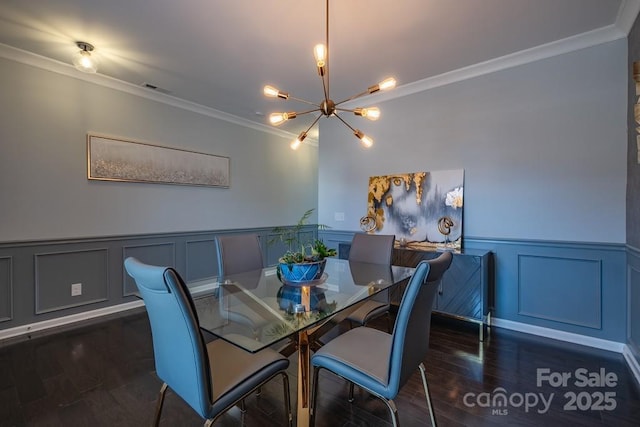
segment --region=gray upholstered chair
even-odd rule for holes
[[[356,233],[353,238],[349,254],[349,261],[370,263],[374,264],[391,265],[395,236],[391,235],[369,234]],[[354,325],[365,326],[369,321],[386,314],[388,332],[391,332],[392,324],[389,312],[390,306],[390,294],[388,289],[365,301],[353,312],[347,318],[350,325]]]
[[[255,272],[262,269],[264,265],[262,252],[258,235],[251,233],[247,234],[225,235],[216,237],[219,278],[221,280],[232,275],[235,281],[244,273]],[[266,322],[260,316],[250,309],[243,305],[228,307],[224,305],[224,298],[220,296],[221,310],[227,315],[229,320],[249,328],[257,335]],[[252,278],[252,280],[240,280],[244,287],[257,285],[257,281]]]
[[[320,369],[326,369],[351,382],[348,399],[353,402],[353,387],[354,383],[384,401],[390,411],[394,427],[399,425],[397,409],[393,400],[415,371],[419,367],[432,425],[436,426],[436,419],[428,388],[424,364],[424,360],[428,351],[432,310],[440,280],[452,262],[452,253],[444,252],[437,258],[419,263],[403,295],[392,334],[372,328],[360,327],[352,329],[332,340],[317,351],[311,358],[313,369],[313,393],[311,403],[311,425],[314,425],[317,414],[317,407]]]
[[[258,235],[256,234],[240,234],[236,235],[216,236],[219,276],[222,277],[264,268],[263,257]]]
[[[290,360],[269,348],[257,353],[250,353],[220,339],[205,344],[200,328],[196,310],[188,289],[179,274],[173,268],[148,265],[130,257],[123,262],[127,273],[134,279],[145,304],[151,327],[156,373],[163,382],[159,396],[153,425],[158,426],[167,387],[171,389],[206,420],[205,426],[209,426],[221,415],[262,385],[278,375],[282,375],[284,387],[284,397],[287,425],[291,426],[292,420],[287,370]]]

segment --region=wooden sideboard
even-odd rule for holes
[[[493,307],[492,300],[493,295],[492,274],[490,270],[492,266],[491,252],[486,250],[467,249],[459,252],[454,252],[452,264],[443,277],[434,308],[434,313],[476,323],[479,327],[479,339],[484,341],[484,326],[490,326]],[[437,257],[441,252],[395,247],[393,254],[392,264],[397,265],[415,267],[420,261]],[[339,257],[345,259],[349,258],[350,243],[339,243]],[[391,302],[399,304],[401,293]]]

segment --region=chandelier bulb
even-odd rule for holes
[[[296,118],[297,114],[296,112],[284,112],[280,113],[272,113],[269,118],[271,124],[277,126],[281,124],[290,119]]]
[[[386,79],[375,85],[368,88],[368,91],[370,94],[381,90],[388,90],[394,88],[396,85],[396,80],[392,77],[390,77]]]
[[[265,85],[263,91],[264,95],[268,97],[276,97],[280,98],[285,99],[285,100],[289,98],[289,94],[284,92],[279,91],[278,89],[272,86],[268,85]]]
[[[366,148],[370,148],[373,144],[373,140],[362,132],[357,129],[353,132],[355,136],[360,139],[362,145]]]
[[[366,108],[358,108],[354,109],[354,114],[368,119],[372,121],[378,120],[381,114],[379,108],[375,107],[370,107]]]
[[[317,69],[320,76],[324,76],[326,71],[327,49],[324,44],[317,44],[314,48],[314,55],[316,62]]]
[[[290,148],[294,150],[297,150],[307,136],[307,132],[301,132],[299,136],[290,144]]]

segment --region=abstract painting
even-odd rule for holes
[[[409,246],[425,248],[438,248],[461,249],[462,245],[463,215],[464,169],[427,172],[420,172],[370,177],[369,181],[367,215],[360,220],[363,230],[370,232],[395,235],[397,243],[401,246]]]
[[[88,180],[125,181],[219,187],[229,188],[229,167],[230,159],[226,157],[160,146],[110,137],[89,134],[87,139],[88,147],[87,151],[88,159]]]

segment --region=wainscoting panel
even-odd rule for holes
[[[12,298],[12,289],[13,285],[12,280],[12,257],[0,257],[0,322],[11,320],[13,315]]]
[[[23,330],[27,332],[44,324],[54,324],[57,318],[72,318],[82,320],[84,311],[90,319],[95,312],[116,313],[120,307],[138,306],[137,287],[124,268],[124,260],[131,255],[146,263],[174,267],[189,285],[199,286],[199,282],[216,278],[218,273],[215,242],[216,236],[233,234],[256,233],[259,237],[266,264],[274,265],[285,249],[283,244],[268,245],[269,236],[274,236],[272,226],[262,228],[217,230],[118,236],[102,236],[83,238],[0,243],[0,330]],[[301,239],[311,239],[317,237],[317,228],[312,225],[305,225],[300,232]],[[82,283],[82,295],[71,297],[71,286],[75,283]]]
[[[265,235],[264,241],[262,241],[262,245],[267,266],[268,265],[273,265],[278,263],[278,259],[286,252],[288,248],[286,244],[280,240],[279,235],[273,233],[269,233]]]
[[[36,314],[40,314],[94,303],[107,300],[109,296],[108,289],[109,278],[108,271],[108,249],[94,249],[92,250],[65,252],[43,253],[35,255],[35,290]],[[81,295],[72,296],[72,284],[81,284]]]
[[[579,259],[556,257],[522,255],[518,256],[518,284],[519,306],[518,314],[548,320],[597,329],[601,329],[602,307],[602,268],[600,260]]]
[[[176,250],[174,241],[162,243],[139,245],[132,245],[123,247],[123,253],[122,264],[127,257],[133,257],[144,263],[154,265],[172,267],[176,268]],[[134,281],[123,268],[123,296],[129,296],[134,295],[138,291]]]
[[[626,277],[625,248],[624,244],[538,241],[497,240],[465,238],[465,248],[481,248],[493,251],[495,262],[495,318],[618,342],[624,342],[626,338]]]
[[[273,265],[286,248],[280,243],[267,245],[269,238],[274,235],[272,228],[261,228],[87,238],[50,241],[0,243],[0,297],[9,303],[0,303],[0,329],[8,329],[33,323],[134,302],[135,284],[124,271],[123,262],[127,256],[134,256],[147,263],[174,266],[187,282],[194,282],[217,275],[217,263],[208,261],[214,254],[214,239],[219,234],[255,233],[259,235],[267,266]],[[493,252],[494,276],[489,278],[494,287],[495,318],[623,343],[627,342],[639,354],[637,344],[640,338],[640,251],[628,249],[624,244],[531,241],[464,237],[464,249],[487,250]],[[330,248],[338,249],[339,243],[350,243],[355,232],[330,229],[316,232]],[[71,283],[83,283],[83,294],[79,297],[70,297]],[[302,239],[314,238],[316,231],[313,226],[305,226],[301,234]],[[549,280],[543,277],[544,269],[553,274]],[[563,308],[559,302],[570,297]]]
[[[493,255],[493,276],[489,280],[494,292],[491,298],[495,306],[493,316],[503,320],[623,343],[627,340],[627,277],[625,244],[578,242],[539,241],[476,238],[464,236],[464,250],[474,249],[491,251]],[[340,243],[351,242],[354,231],[320,230],[319,235],[329,247],[338,248]],[[640,323],[635,328],[635,339],[640,339]],[[640,299],[634,309],[640,313]],[[640,296],[640,283],[635,288]],[[640,259],[637,265],[640,271]]]
[[[186,241],[186,267],[185,280],[189,282],[215,278],[218,274],[217,251],[215,239],[192,241]]]

